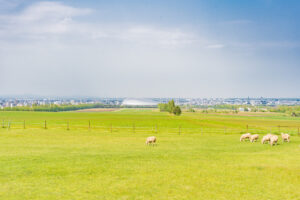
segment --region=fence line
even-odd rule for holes
[[[192,133],[207,134],[213,133],[232,134],[239,134],[247,132],[261,134],[269,133],[278,134],[282,132],[288,133],[292,135],[296,135],[300,136],[300,126],[288,126],[284,125],[270,126],[246,125],[245,128],[238,128],[226,127],[226,126],[222,128],[218,127],[207,127],[203,126],[195,127],[185,127],[180,124],[176,127],[166,127],[155,124],[152,126],[136,126],[134,121],[131,126],[127,125],[121,126],[114,126],[112,123],[108,125],[104,125],[94,124],[92,120],[88,120],[85,125],[83,122],[85,121],[75,121],[81,123],[77,124],[72,124],[70,120],[65,120],[52,122],[46,120],[38,122],[26,121],[9,121],[2,120],[0,128],[9,130],[12,129],[54,129],[77,130],[101,130],[104,132],[110,132],[110,133],[126,131],[134,134],[143,132],[156,134],[161,133],[172,133],[180,135]]]

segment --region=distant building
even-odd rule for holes
[[[56,101],[52,104],[56,105],[60,105],[62,102],[60,101]]]
[[[122,103],[122,105],[133,106],[156,106],[158,103],[152,100],[148,99],[125,99]]]

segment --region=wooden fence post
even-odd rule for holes
[[[44,125],[44,129],[47,129],[47,121],[45,119]]]
[[[67,130],[70,130],[69,121],[67,123]]]

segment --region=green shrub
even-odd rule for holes
[[[175,104],[174,100],[172,100],[167,103],[166,104],[162,103],[158,104],[158,109],[159,107],[160,112],[168,112],[172,114],[177,115],[177,116],[181,114],[181,108],[179,106],[175,106]]]

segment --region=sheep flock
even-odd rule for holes
[[[261,143],[263,144],[268,143],[272,146],[277,144],[279,139],[277,135],[271,134],[267,134],[262,137]],[[259,139],[259,135],[257,134],[246,133],[241,135],[240,140],[240,142],[249,140],[251,142],[255,142]],[[290,135],[286,133],[281,133],[282,142],[290,142]]]
[[[272,134],[268,134],[263,136],[261,142],[262,144],[269,143],[271,146],[276,145],[277,145],[279,139],[277,135]],[[256,142],[258,141],[259,137],[259,135],[258,134],[244,133],[246,134],[242,134],[240,138],[240,142],[247,141],[248,139],[251,143]],[[156,145],[156,142],[157,140],[155,136],[151,136],[146,138],[146,145]],[[290,142],[290,135],[286,133],[281,133],[282,142]]]

